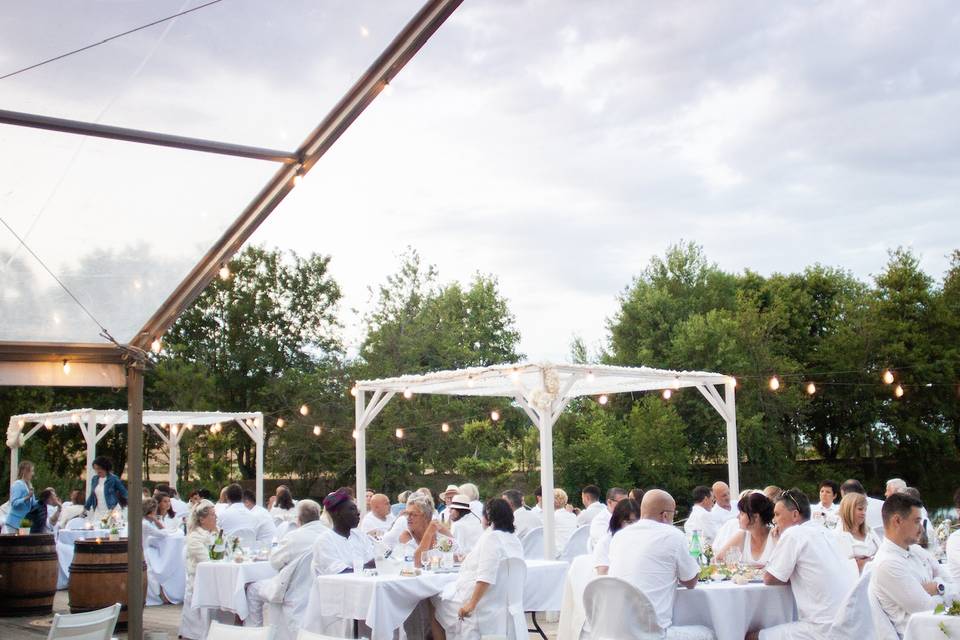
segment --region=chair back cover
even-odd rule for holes
[[[584,591],[584,601],[590,640],[660,640],[665,637],[665,631],[657,624],[655,611],[648,597],[627,581],[615,577],[599,576],[588,583]]]
[[[577,556],[589,553],[587,548],[589,537],[590,529],[589,525],[578,527],[569,538],[559,558],[570,562]]]
[[[55,614],[48,636],[48,640],[68,639],[73,640],[109,640],[111,639],[122,606],[118,603],[106,608],[89,612],[74,614]]]
[[[524,552],[525,559],[544,559],[544,538],[543,527],[536,527],[529,530],[521,540]]]
[[[239,528],[230,532],[226,536],[231,540],[234,538],[239,538],[241,547],[252,547],[257,541],[257,533],[253,529],[247,528]]]
[[[523,609],[523,594],[526,577],[526,564],[522,558],[506,558],[500,563],[495,584],[491,585],[479,602],[476,613],[478,630],[482,636],[489,635],[504,635],[510,640],[525,640],[527,636],[526,620]]]
[[[838,640],[855,640],[874,637],[874,625],[869,598],[869,590],[870,576],[869,572],[865,572],[850,591],[842,603],[831,625],[827,637]]]
[[[274,631],[273,627],[244,627],[225,624],[215,620],[210,623],[210,625],[207,635],[206,640],[273,640],[274,636]]]
[[[312,566],[312,551],[306,551],[295,561],[291,573],[287,578],[276,594],[270,594],[269,619],[276,632],[275,640],[294,640],[297,636],[315,576]]]
[[[298,526],[296,522],[288,521],[282,521],[277,525],[277,529],[276,536],[278,541],[282,539],[286,535],[292,531],[296,530]]]

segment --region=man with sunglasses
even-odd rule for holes
[[[810,520],[810,505],[806,496],[798,489],[790,489],[782,494],[775,504],[774,521],[779,540],[764,573],[764,583],[768,585],[791,585],[800,620],[747,634],[747,640],[800,640],[827,640],[827,632],[845,596],[856,580],[856,567],[849,565],[853,560],[842,557],[828,530]]]

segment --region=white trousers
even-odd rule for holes
[[[248,616],[243,622],[243,626],[258,627],[263,627],[263,610],[266,603],[266,599],[264,595],[265,589],[271,579],[266,579],[250,583],[246,587],[246,591],[248,606]]]

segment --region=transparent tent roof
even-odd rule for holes
[[[0,125],[0,216],[8,227],[0,226],[0,341],[103,342],[98,325],[62,290],[41,260],[120,343],[131,339],[280,167],[275,163]],[[422,2],[403,0],[387,3],[368,1],[339,2],[227,0],[1,81],[3,109],[169,134],[293,151],[417,12]],[[30,2],[6,13],[0,24],[0,75],[196,6],[203,2],[133,0],[62,6],[52,22],[49,8]]]

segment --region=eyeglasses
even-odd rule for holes
[[[787,498],[793,502],[798,512],[801,511],[799,504],[796,498],[792,495],[791,490],[785,490],[781,495],[782,498]]]

